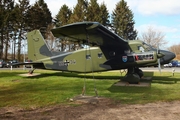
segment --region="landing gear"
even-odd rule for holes
[[[128,70],[126,76],[121,80],[127,82],[131,84],[138,84],[139,83],[141,78],[143,77],[143,71],[137,67],[132,67],[128,68]]]

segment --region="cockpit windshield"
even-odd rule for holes
[[[156,49],[155,48],[148,44],[144,42],[142,44],[144,45],[145,49],[149,50],[148,51],[152,50]]]

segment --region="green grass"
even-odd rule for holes
[[[176,73],[175,76],[172,76],[172,73],[168,72],[160,74],[155,72],[156,73],[145,72],[145,76],[153,76],[153,80],[151,86],[152,87],[129,87],[113,86],[114,83],[119,81],[119,80],[123,75],[121,76],[119,71],[111,72],[94,73],[94,79],[92,74],[86,74],[70,73],[53,71],[41,70],[35,70],[35,73],[41,73],[41,75],[33,77],[24,77],[17,75],[20,74],[27,73],[27,71],[21,70],[14,71],[6,70],[1,70],[0,75],[0,107],[11,106],[16,106],[24,108],[30,108],[43,107],[51,105],[60,104],[67,104],[69,99],[81,94],[84,83],[86,83],[86,95],[95,95],[94,86],[96,86],[98,93],[99,97],[105,97],[113,99],[115,102],[123,104],[143,104],[151,102],[162,101],[167,101],[180,100],[180,73]]]

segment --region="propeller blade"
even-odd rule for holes
[[[161,67],[160,58],[158,58],[158,68],[161,75]],[[160,55],[159,45],[158,43],[157,50],[157,58],[159,54]]]
[[[159,48],[159,43],[157,46],[157,54],[159,54],[160,53]]]
[[[166,55],[164,55],[164,54],[160,52],[159,47],[159,43],[157,46],[157,58],[161,58]]]
[[[158,68],[161,75],[161,68],[160,57],[158,60]]]

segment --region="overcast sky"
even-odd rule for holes
[[[175,44],[179,44],[180,42],[180,0],[124,0],[128,3],[127,4],[134,14],[135,25],[135,29],[137,29],[138,33],[140,36],[142,32],[147,30],[147,27],[150,26],[154,28],[154,30],[157,30],[162,32],[166,35],[165,40],[169,41],[167,45],[164,47],[168,47]],[[51,12],[53,17],[57,14],[62,5],[65,4],[71,8],[72,9],[77,4],[77,0],[44,0],[47,4]],[[110,14],[115,9],[116,5],[120,0],[97,0],[100,5],[103,1],[105,3]],[[30,5],[34,4],[36,0],[30,0]]]

